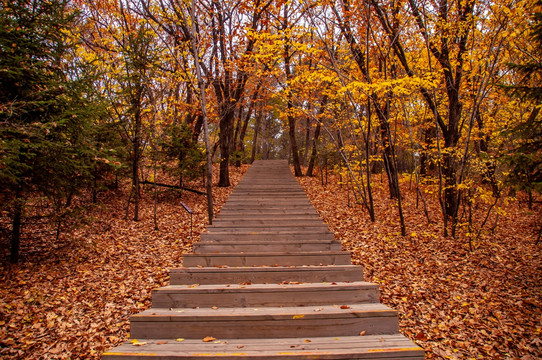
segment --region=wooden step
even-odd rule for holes
[[[358,335],[363,332],[368,335],[383,334],[398,334],[398,319],[396,311],[378,303],[370,304],[341,304],[318,306],[289,307],[241,308],[219,308],[215,310],[207,308],[186,309],[170,308],[172,309],[153,308],[132,316],[130,320],[131,324],[130,333],[131,338],[137,339],[141,338],[156,339],[168,338],[172,339],[179,338],[201,339],[207,336],[218,338],[268,338],[311,337],[326,336],[330,334],[337,336],[351,336]]]
[[[246,230],[235,232],[214,231],[209,233],[201,233],[201,240],[210,240],[215,241],[226,240],[245,241],[243,240],[260,241],[281,241],[285,240],[294,241],[309,239],[318,240],[334,240],[334,234],[328,231],[320,229],[321,230],[293,231],[283,231],[279,232],[267,231],[246,231]]]
[[[280,227],[299,227],[323,228],[327,229],[327,225],[323,224],[322,220],[318,218],[302,218],[280,219],[269,217],[270,218],[257,220],[253,219],[217,219],[213,221],[213,225],[209,225],[207,228],[209,232],[225,227],[245,228],[248,227],[271,227],[275,228]]]
[[[345,251],[323,251],[319,252],[291,253],[239,253],[217,254],[187,254],[183,256],[183,265],[187,267],[202,266],[206,267],[215,266],[259,266],[263,265],[274,266],[319,265],[346,265],[351,263],[350,257],[350,253]]]
[[[300,252],[331,251],[341,251],[341,245],[338,241],[322,240],[307,240],[294,242],[288,241],[275,241],[271,242],[257,241],[207,241],[194,244],[194,253],[233,253],[270,252],[285,252],[289,253]]]
[[[274,220],[286,220],[290,219],[299,220],[305,219],[309,220],[313,220],[317,219],[322,220],[316,212],[312,212],[300,213],[296,214],[284,212],[266,213],[256,213],[249,211],[243,213],[235,212],[219,212],[213,222],[226,220],[227,221],[240,221],[244,220],[257,221],[265,221],[271,218]]]
[[[226,284],[259,283],[304,282],[336,282],[359,281],[363,281],[363,271],[362,267],[351,265],[335,265],[331,266],[302,266],[280,267],[189,267],[170,269],[170,284],[174,285],[191,284]]]
[[[282,232],[291,232],[300,233],[313,232],[317,230],[324,231],[328,231],[328,226],[320,221],[318,224],[307,225],[301,224],[298,225],[294,224],[264,225],[266,224],[256,225],[238,225],[234,227],[219,224],[215,225],[209,225],[208,228],[210,233],[218,232],[225,233],[254,232],[276,232],[280,234]]]
[[[211,285],[170,285],[153,290],[152,297],[152,304],[154,308],[233,307],[268,307],[291,306],[328,305],[352,303],[375,303],[379,301],[379,290],[377,285],[365,282],[335,282],[331,283],[298,283],[276,284],[255,284],[247,283],[243,284]]]
[[[134,346],[133,343],[128,342],[109,352],[104,353],[102,358],[108,360],[130,360],[152,358],[157,358],[173,360],[190,360],[206,358],[238,360],[255,359],[267,360],[271,359],[298,360],[321,359],[336,359],[423,360],[425,355],[422,349],[413,345],[410,340],[401,335],[389,335],[329,337],[314,337],[310,338],[300,337],[295,338],[247,339],[218,339],[214,341],[204,342],[200,339],[186,339],[182,341],[176,341],[172,339],[138,339],[138,343],[147,343],[142,346]]]

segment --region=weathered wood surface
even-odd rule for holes
[[[378,336],[322,337],[308,339],[304,338],[240,339],[218,340],[205,343],[200,340],[194,340],[188,339],[178,342],[171,339],[159,339],[145,341],[148,345],[137,347],[137,356],[134,352],[134,346],[128,343],[114,349],[110,356],[129,356],[133,359],[143,359],[160,354],[163,359],[178,360],[191,360],[204,358],[237,360],[248,359],[272,360],[281,359],[291,360],[308,359],[377,359],[382,360],[413,359],[420,359],[418,348],[407,339],[398,335],[376,335]]]
[[[327,305],[354,303],[374,303],[379,301],[379,295],[378,286],[372,283],[357,281],[358,282],[306,283],[262,284],[258,283],[241,285],[237,284],[205,285],[171,285],[154,290],[152,296],[153,306],[158,308],[229,307],[264,307]]]
[[[361,267],[351,265],[349,252],[341,251],[341,245],[319,217],[284,161],[257,161],[247,172],[199,243],[194,245],[195,253],[184,256],[183,267],[169,271],[172,285],[153,290],[152,308],[132,317],[130,334],[137,344],[128,342],[103,355],[103,359],[198,359],[202,358],[243,359],[424,359],[424,351],[399,333],[397,312],[379,303],[378,285],[364,282]],[[204,337],[213,337],[217,340],[203,342]]]
[[[363,280],[363,270],[360,266],[348,265],[318,266],[305,266],[279,267],[272,267],[268,266],[256,267],[226,267],[228,266],[206,268],[204,267],[170,269],[170,283],[179,285],[184,284],[218,284],[267,283],[297,282],[304,283],[342,282],[355,281]]]

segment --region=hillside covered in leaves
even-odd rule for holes
[[[303,177],[300,182],[322,218],[352,254],[354,263],[364,267],[366,280],[380,284],[382,302],[399,311],[401,332],[426,349],[426,359],[536,359],[541,357],[542,306],[541,301],[542,273],[541,246],[535,244],[539,208],[529,210],[521,198],[509,202],[500,216],[494,233],[479,239],[471,252],[467,243],[443,235],[437,221],[429,224],[420,206],[416,207],[416,193],[409,189],[408,177],[402,178],[408,230],[408,236],[400,236],[400,227],[392,213],[398,209],[390,204],[377,207],[377,222],[373,223],[336,175],[330,174],[327,184],[317,177]],[[192,246],[206,226],[205,198],[199,195],[166,189],[159,193],[158,211],[159,229],[154,229],[152,188],[145,188],[141,219],[138,223],[124,218],[123,190],[103,194],[99,205],[89,211],[90,216],[63,234],[58,241],[44,243],[38,234],[50,230],[44,225],[29,226],[29,237],[23,252],[24,262],[17,266],[1,262],[0,293],[0,356],[7,359],[98,359],[102,352],[124,341],[128,337],[130,315],[150,307],[150,290],[168,283],[168,269],[182,265],[182,255],[192,250]],[[216,212],[231,192],[231,188],[215,188]],[[190,219],[180,205],[180,200],[194,210],[194,234],[190,239]],[[237,183],[246,168],[231,168],[233,182]],[[386,185],[375,185],[377,197],[387,197]],[[439,205],[433,201],[428,202],[432,208]]]

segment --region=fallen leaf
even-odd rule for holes
[[[211,342],[217,340],[216,338],[210,336],[206,336],[208,337],[203,338],[203,342]]]

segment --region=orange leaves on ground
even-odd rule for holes
[[[168,269],[181,266],[182,255],[192,251],[192,243],[206,227],[207,220],[206,197],[186,192],[182,193],[182,201],[194,210],[193,225],[193,239],[190,238],[190,218],[179,206],[179,192],[161,191],[158,206],[158,231],[154,230],[153,215],[153,189],[149,187],[142,190],[141,219],[138,223],[124,218],[127,195],[124,191],[104,193],[103,203],[89,211],[85,222],[56,243],[49,237],[25,242],[22,250],[23,260],[20,265],[12,266],[0,262],[0,359],[99,359],[102,352],[126,341],[128,337],[130,315],[150,307],[151,290],[169,283]],[[214,187],[215,213],[220,208],[233,188],[218,188]],[[246,168],[230,169],[232,183],[236,185]],[[40,224],[28,224],[25,231],[41,232]],[[144,346],[143,342],[136,342],[133,346]],[[185,340],[179,337],[178,342]]]
[[[401,332],[426,349],[427,359],[531,359],[542,358],[541,336],[542,332],[542,266],[541,245],[535,245],[537,230],[535,226],[540,208],[531,211],[511,200],[500,217],[496,233],[479,242],[473,252],[469,251],[468,240],[442,237],[442,221],[437,219],[440,213],[438,201],[435,197],[426,197],[434,223],[428,224],[421,205],[416,209],[416,193],[413,185],[410,190],[408,181],[402,183],[403,202],[408,236],[401,238],[396,209],[384,184],[373,183],[377,222],[372,223],[366,211],[348,199],[346,188],[337,184],[339,179],[330,174],[328,185],[324,187],[318,178],[304,178],[298,179],[322,218],[341,241],[344,249],[352,253],[353,262],[363,266],[366,280],[380,284],[381,302],[399,310]]]

